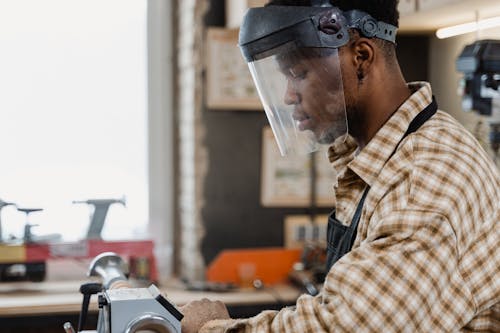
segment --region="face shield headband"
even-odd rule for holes
[[[240,28],[239,45],[248,65],[268,119],[282,155],[311,152],[316,150],[319,144],[331,144],[335,140],[345,138],[348,131],[338,48],[346,44],[349,39],[348,29],[357,28],[364,37],[375,37],[394,42],[396,28],[383,22],[378,22],[366,13],[356,10],[344,12],[335,7],[270,6],[249,9]]]

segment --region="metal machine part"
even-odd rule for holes
[[[3,201],[1,198],[0,201],[0,243],[4,242],[3,241],[2,227],[1,216],[1,211],[4,207],[9,206],[11,205],[16,206],[16,204],[9,202]]]
[[[102,302],[103,314],[102,329],[109,327],[109,333],[134,332],[147,329],[157,332],[166,332],[170,333],[181,332],[181,326],[180,321],[183,316],[170,302],[163,297],[155,286],[152,285],[148,288],[127,288],[111,289],[104,292],[104,301]],[[101,332],[108,332],[105,329]],[[105,325],[104,321],[108,322]]]
[[[478,40],[471,44],[465,46],[456,61],[456,67],[458,71],[463,73],[464,75],[459,88],[459,93],[462,97],[462,107],[465,112],[473,111],[479,114],[489,125],[490,130],[489,137],[489,143],[496,158],[498,158],[500,147],[500,44],[500,40]]]
[[[85,283],[80,289],[84,297],[78,328],[78,332],[117,333],[155,332],[160,333],[181,333],[181,320],[183,316],[175,306],[162,295],[156,286],[152,285],[148,288],[131,288],[126,278],[127,267],[123,260],[116,254],[111,252],[101,254],[94,259],[90,265],[88,275],[98,277],[103,280],[103,284],[93,283]],[[99,315],[96,331],[82,331],[87,313],[90,295],[98,293]],[[65,332],[74,332],[70,323],[64,323]]]
[[[146,314],[133,320],[128,324],[126,328],[125,333],[137,332],[141,330],[151,330],[164,333],[175,332],[175,328],[165,319],[163,317],[157,316],[150,314]],[[166,327],[172,328],[170,330],[166,328]]]
[[[36,282],[40,282],[44,280],[46,275],[46,262],[25,262],[27,263],[22,263],[0,264],[0,281],[4,282],[27,281]]]
[[[0,281],[6,282],[21,281],[41,282],[45,279],[46,273],[46,262],[39,258],[28,260],[25,258],[18,258],[15,260],[6,260],[0,264]],[[16,204],[0,200],[0,210],[5,207],[10,205],[15,206],[17,210],[26,214],[26,221],[24,227],[24,233],[22,237],[17,237],[11,236],[5,240],[2,236],[1,220],[0,223],[0,245],[5,245],[6,249],[10,247],[11,249],[16,248],[18,249],[23,248],[23,252],[28,252],[24,246],[34,246],[60,240],[62,235],[56,234],[36,235],[30,230],[37,225],[29,222],[29,214],[42,211],[44,209],[38,208],[19,208]]]
[[[105,252],[95,257],[92,261],[89,267],[88,276],[102,277],[103,281],[103,285],[104,289],[110,289],[113,283],[120,281],[127,281],[128,267],[124,260],[118,255],[112,252]]]
[[[29,217],[31,213],[39,212],[43,211],[43,208],[19,208],[18,206],[17,210],[26,214],[26,220],[24,228],[23,242],[24,244],[35,243],[46,243],[58,241],[62,238],[60,234],[55,233],[51,234],[39,235],[32,233],[32,228],[38,226],[38,224],[33,224],[29,222]]]
[[[109,207],[113,204],[118,203],[123,204],[121,205],[126,206],[125,198],[121,199],[92,199],[84,201],[73,201],[74,204],[78,204],[82,203],[91,205],[95,208],[90,219],[90,224],[88,229],[86,239],[102,239],[101,234]]]
[[[26,214],[26,221],[24,229],[24,235],[23,237],[24,243],[29,243],[33,242],[33,235],[31,231],[32,228],[38,226],[37,224],[31,224],[29,221],[29,214],[36,212],[39,212],[44,210],[41,208],[19,208],[18,206],[17,210]]]

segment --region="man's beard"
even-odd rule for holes
[[[317,140],[319,144],[331,144],[336,140],[341,137],[344,137],[348,132],[348,125],[347,121],[345,122],[339,121],[333,123],[321,133],[320,134]]]
[[[357,107],[352,106],[350,107],[346,106],[346,123],[340,121],[333,123],[321,133],[319,134],[317,139],[318,143],[323,144],[333,144],[338,138],[344,137],[348,134],[354,137],[358,136],[363,126],[363,118],[362,114]]]

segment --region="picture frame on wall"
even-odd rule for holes
[[[231,29],[210,27],[207,32],[207,59],[206,70],[207,78],[207,97],[206,104],[209,109],[220,110],[263,110],[260,100],[247,65],[238,47],[238,37],[239,29]]]
[[[312,155],[315,159],[316,172],[316,203],[311,203],[311,172],[312,162],[310,154],[304,155],[282,157],[280,153],[270,126],[263,127],[262,139],[261,180],[261,204],[266,207],[333,207],[335,206],[335,200],[333,188],[336,178],[335,172],[328,160],[326,147],[316,152]]]
[[[284,244],[285,248],[298,248],[302,249],[309,243],[321,244],[326,245],[325,243],[327,238],[326,233],[327,233],[328,215],[326,214],[320,214],[313,217],[309,215],[288,215],[284,217]]]

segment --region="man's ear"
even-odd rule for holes
[[[361,37],[356,40],[352,45],[353,57],[353,62],[357,72],[358,81],[361,83],[368,73],[369,73],[374,62],[375,52],[375,46],[372,40],[365,38]]]

